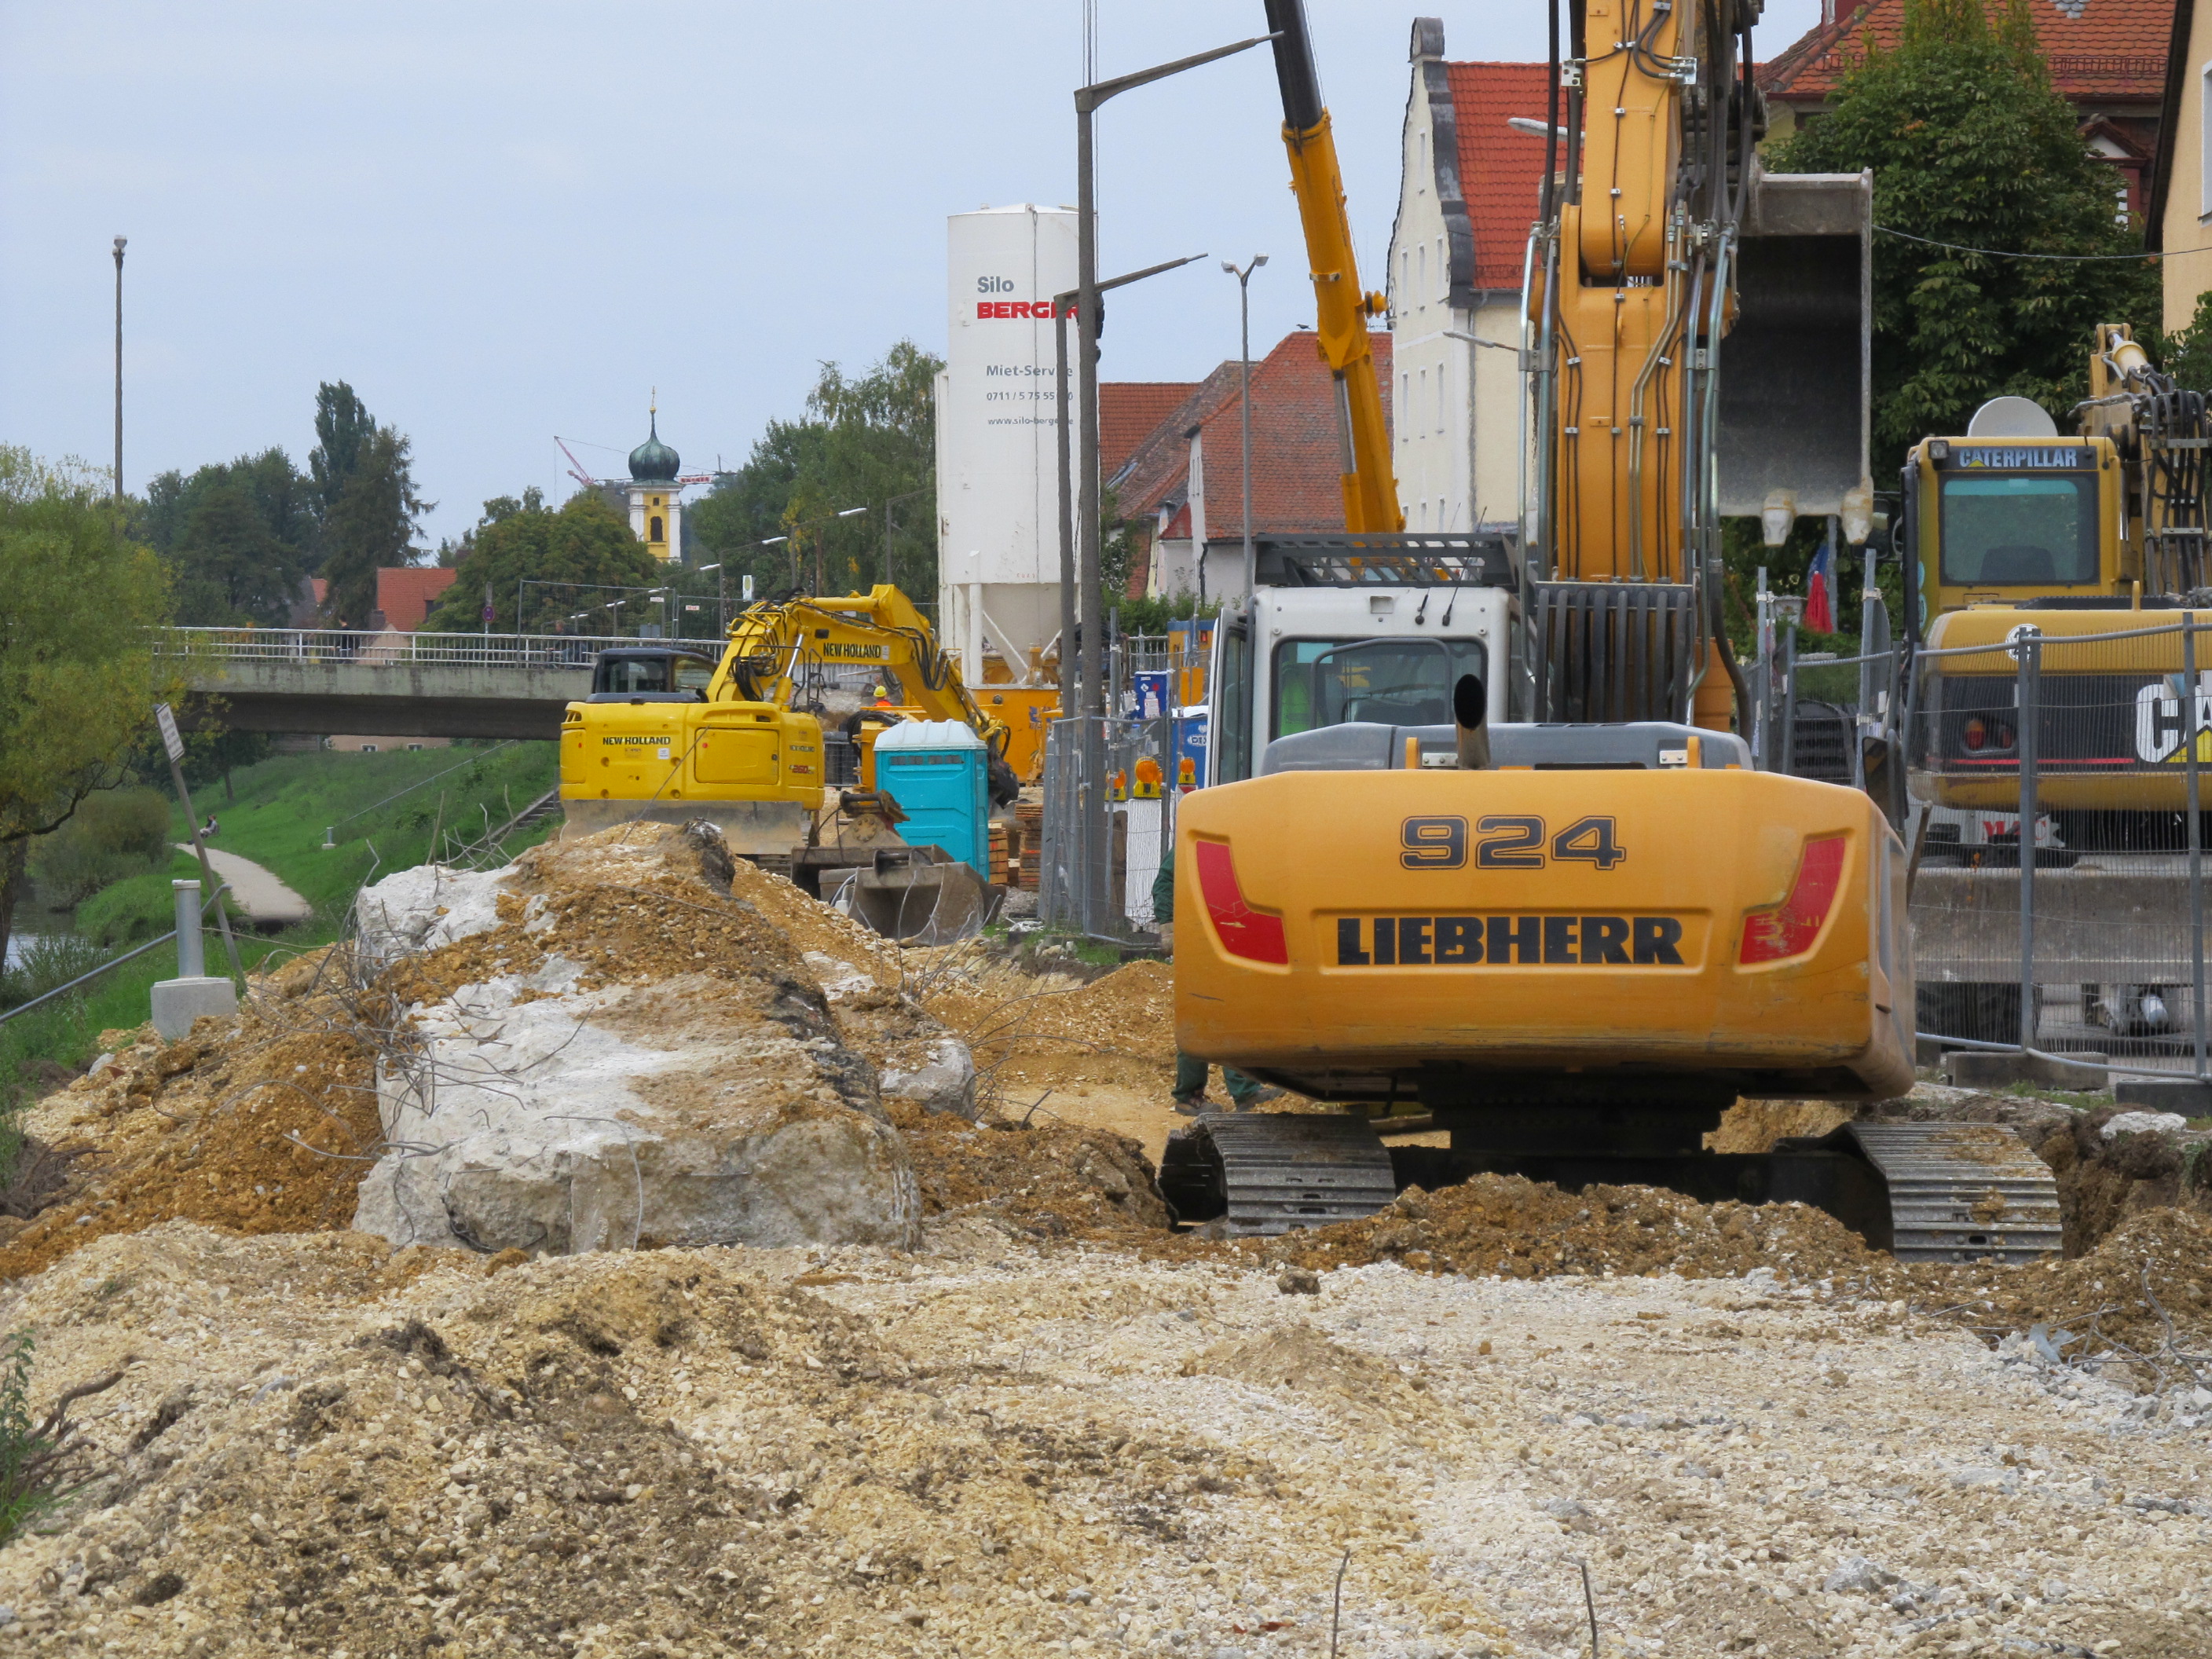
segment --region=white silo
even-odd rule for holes
[[[984,684],[984,650],[995,648],[1018,684],[1030,684],[1030,652],[1052,645],[1060,629],[1056,358],[1053,301],[1077,284],[1077,216],[1072,210],[1025,204],[951,216],[949,222],[949,321],[946,366],[937,385],[940,637],[961,656],[963,676],[972,687]]]

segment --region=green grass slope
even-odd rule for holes
[[[235,799],[226,799],[221,783],[204,786],[194,794],[195,809],[218,815],[219,830],[211,845],[262,864],[308,900],[332,925],[362,882],[426,861],[438,853],[450,859],[557,783],[558,746],[551,742],[514,742],[368,754],[331,751],[274,757],[232,775]],[[510,854],[550,831],[543,824],[507,844]],[[173,821],[177,840],[188,838],[181,808]],[[325,849],[326,830],[337,845]]]

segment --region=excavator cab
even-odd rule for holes
[[[592,702],[703,702],[717,667],[714,658],[702,653],[647,647],[616,647],[600,653],[594,664],[592,691],[586,701]]]

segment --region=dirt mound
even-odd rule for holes
[[[1992,1340],[2039,1324],[2069,1329],[2078,1340],[2067,1356],[2145,1357],[2145,1362],[2124,1373],[2144,1386],[2162,1386],[2189,1376],[2189,1368],[2172,1352],[2168,1328],[2181,1351],[2201,1354],[2212,1339],[2212,1218],[2193,1210],[2148,1208],[2126,1218],[2085,1257],[2010,1268],[1979,1265],[1906,1267],[1899,1270],[1923,1304],[1939,1309]]]
[[[14,1230],[0,1250],[0,1279],[31,1273],[98,1238],[181,1218],[242,1235],[306,1231],[349,1226],[360,1176],[380,1141],[369,1044],[362,1038],[357,1009],[333,985],[324,951],[273,975],[234,1028],[204,1020],[192,1037],[163,1045],[149,1028],[90,1074],[38,1103],[21,1121],[33,1143],[71,1158],[66,1178],[36,1214]]]
[[[2106,1106],[2087,1113],[2069,1112],[2037,1146],[2059,1177],[2069,1250],[2094,1249],[2132,1218],[2161,1210],[2179,1209],[2201,1218],[2212,1213],[2212,1133],[2193,1129],[2106,1133],[2122,1109]]]
[[[929,1216],[983,1207],[1033,1237],[1102,1241],[1164,1231],[1170,1219],[1156,1186],[1157,1172],[1134,1140],[1110,1131],[1042,1119],[1031,1123],[1000,1119],[975,1125],[900,1103],[892,1107],[893,1120],[905,1138]]]
[[[1308,1324],[1296,1324],[1259,1334],[1219,1342],[1186,1362],[1182,1374],[1218,1376],[1258,1386],[1341,1402],[1362,1413],[1436,1409],[1437,1402],[1428,1395],[1426,1381],[1340,1345]]]
[[[1786,1279],[1816,1279],[1866,1273],[1887,1262],[1833,1218],[1801,1205],[1705,1205],[1659,1188],[1594,1186],[1577,1194],[1514,1176],[1485,1175],[1430,1194],[1411,1188],[1377,1216],[1267,1241],[1243,1241],[1239,1249],[1261,1250],[1271,1259],[1319,1268],[1393,1259],[1418,1270],[1537,1279],[1556,1275],[1674,1273],[1692,1279],[1741,1274],[1763,1267]]]

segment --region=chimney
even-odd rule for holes
[[[1408,61],[1418,64],[1426,61],[1442,61],[1445,52],[1443,26],[1440,17],[1417,17],[1413,23]],[[1832,6],[1834,0],[1823,0],[1824,6]]]

